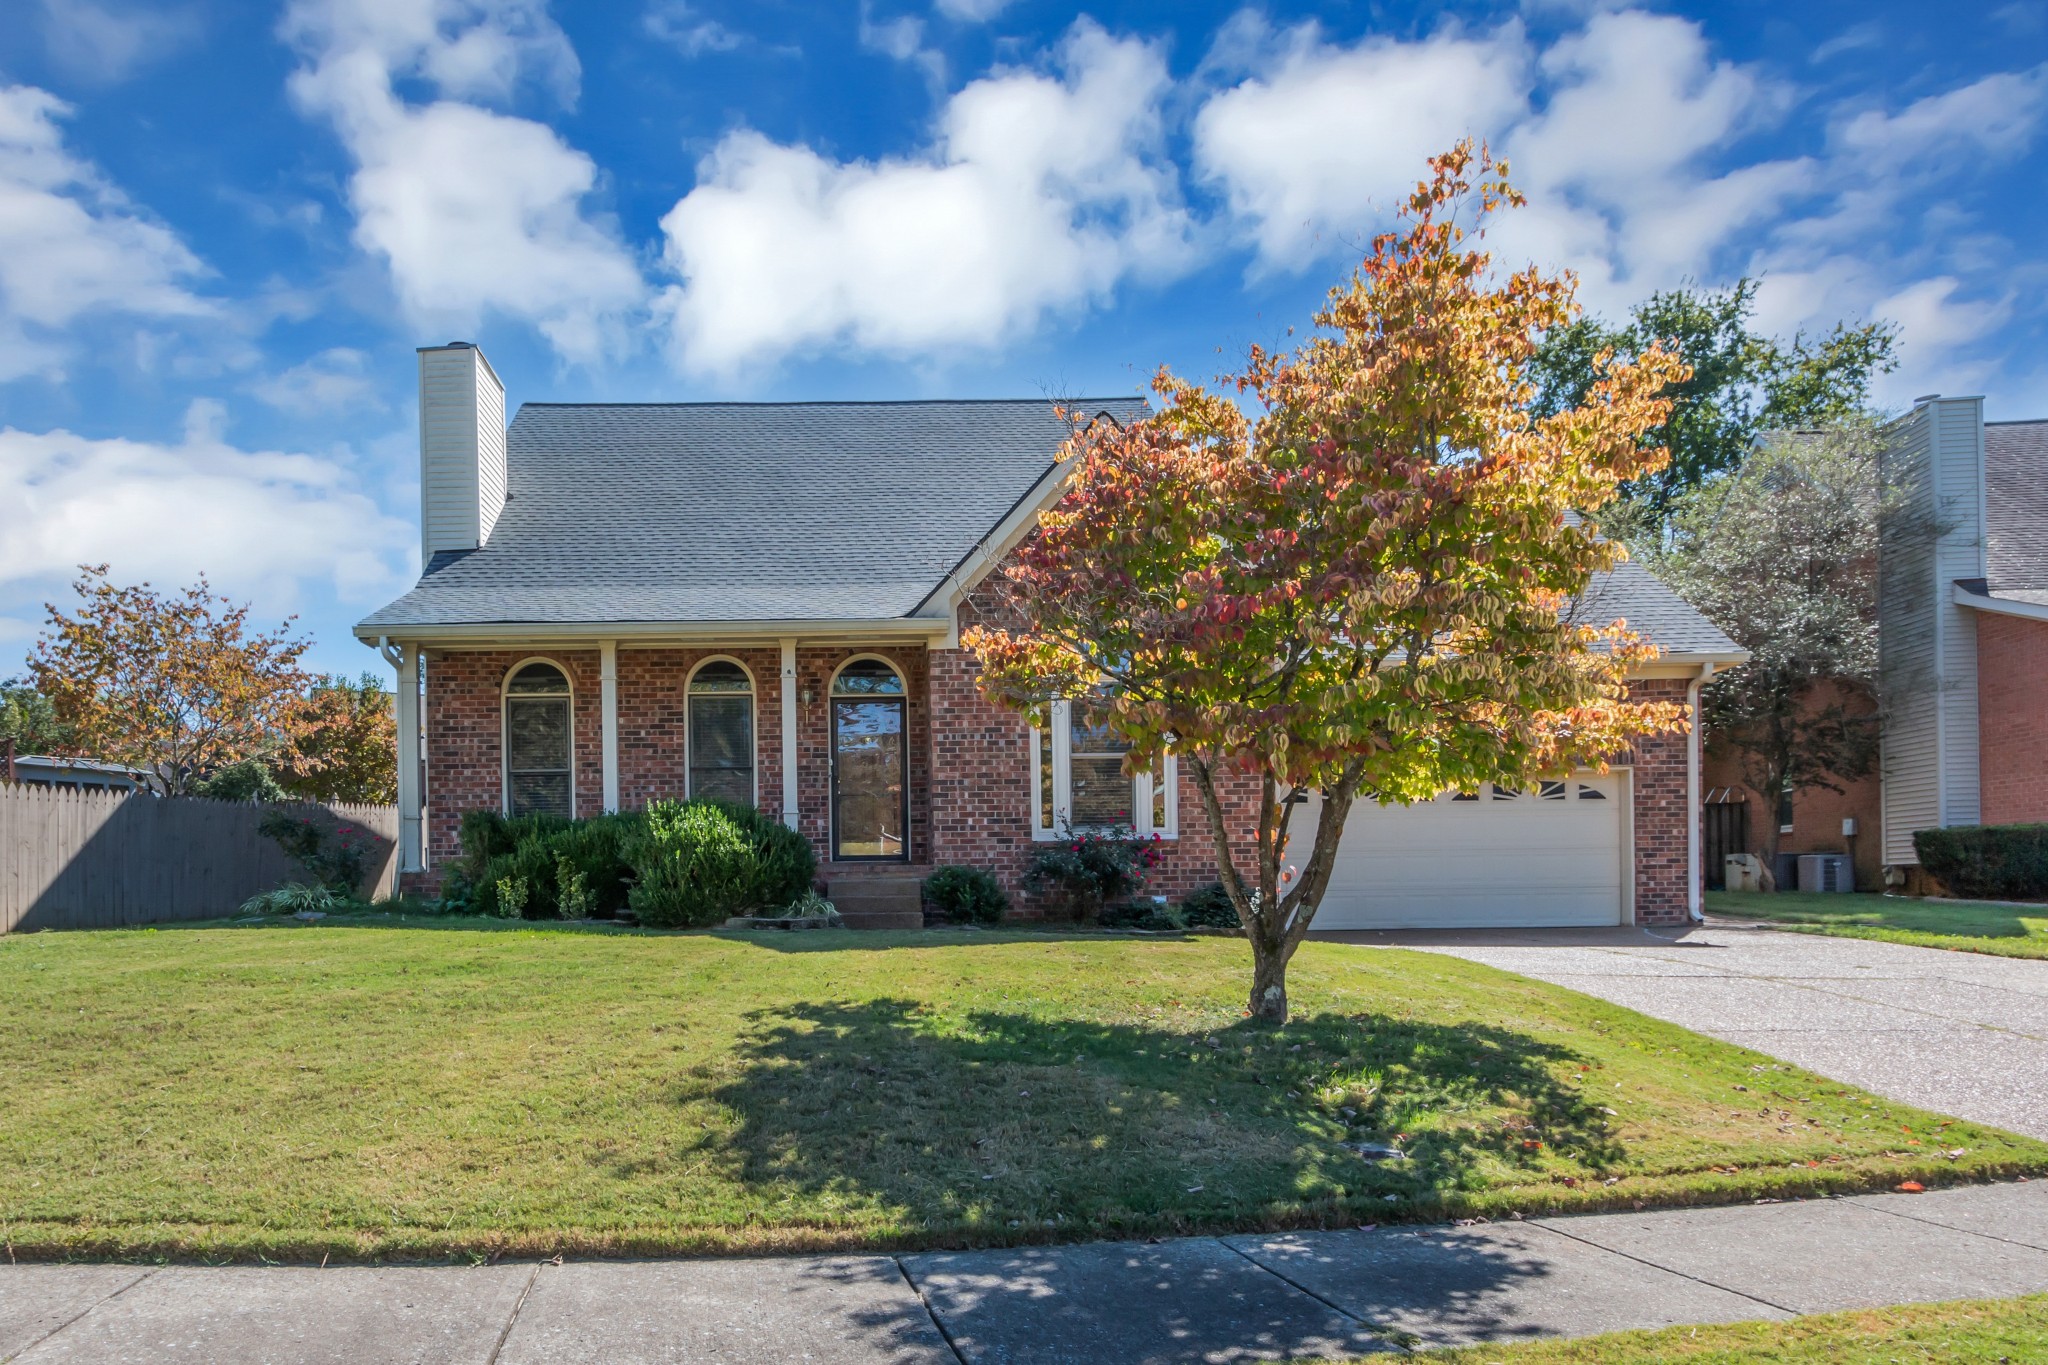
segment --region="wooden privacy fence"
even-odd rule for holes
[[[0,934],[17,930],[99,928],[231,915],[248,897],[290,881],[311,881],[304,869],[257,829],[269,806],[186,798],[166,799],[140,793],[78,791],[0,784]],[[292,805],[282,808],[353,827],[371,837],[362,892],[367,895],[390,885],[397,833],[396,806]]]

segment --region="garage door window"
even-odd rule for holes
[[[1057,838],[1065,829],[1130,829],[1142,836],[1174,837],[1177,832],[1176,765],[1170,755],[1164,762],[1163,781],[1146,771],[1126,777],[1122,769],[1129,746],[1106,723],[1104,713],[1083,702],[1054,702],[1049,729],[1032,733],[1035,835],[1046,840]]]

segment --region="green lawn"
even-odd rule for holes
[[[1642,1362],[1682,1362],[1689,1365],[1942,1365],[2017,1365],[2048,1360],[2048,1295],[2015,1299],[1915,1305],[1805,1317],[1791,1321],[1674,1328],[1653,1332],[1627,1332],[1565,1342],[1533,1342],[1425,1353],[1430,1365],[1638,1365]]]
[[[574,1252],[652,1253],[975,1244],[1743,1199],[2048,1172],[2048,1145],[1907,1109],[1589,998],[1445,957],[1318,943],[1304,948],[1291,979],[1298,1021],[1277,1032],[1242,1017],[1248,952],[1242,941],[998,933],[671,935],[502,926],[366,927],[315,925],[28,934],[0,940],[0,1233],[13,1255],[97,1254],[296,1258]],[[1412,1159],[1374,1166],[1341,1142],[1398,1140]]]
[[[1791,892],[1768,894],[1709,892],[1705,900],[1709,914],[1768,921],[1791,930],[2023,958],[2048,959],[2048,906],[2013,907],[1860,894],[1836,895]]]

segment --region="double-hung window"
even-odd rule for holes
[[[1035,833],[1039,839],[1054,839],[1068,829],[1127,829],[1141,836],[1177,836],[1177,769],[1172,756],[1165,757],[1159,773],[1141,771],[1126,777],[1123,767],[1129,745],[1106,724],[1106,712],[1083,701],[1060,701],[1052,704],[1049,729],[1033,730]]]

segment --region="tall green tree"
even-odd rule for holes
[[[0,747],[11,739],[16,754],[47,754],[66,751],[70,743],[70,728],[60,721],[51,700],[27,680],[12,678],[0,681]]]
[[[1877,758],[1878,720],[1877,544],[1880,517],[1906,535],[1909,509],[1880,490],[1877,465],[1883,439],[1874,422],[1855,419],[1818,432],[1782,433],[1759,446],[1734,472],[1675,496],[1664,535],[1639,546],[1654,572],[1752,654],[1748,662],[1714,676],[1702,691],[1702,727],[1709,747],[1737,757],[1745,784],[1766,803],[1761,848],[1767,870],[1777,853],[1779,826],[1773,814],[1782,793],[1802,788],[1841,790],[1843,782],[1868,774]]]
[[[1532,410],[1542,418],[1583,405],[1599,381],[1598,357],[1605,351],[1629,359],[1656,345],[1673,352],[1690,368],[1690,376],[1668,389],[1669,417],[1640,437],[1646,447],[1663,447],[1671,453],[1668,465],[1631,482],[1623,494],[1632,505],[1620,522],[1658,528],[1686,492],[1739,467],[1766,430],[1819,428],[1853,418],[1869,408],[1872,378],[1895,368],[1897,328],[1889,322],[1841,323],[1819,336],[1800,332],[1785,340],[1763,336],[1753,327],[1757,282],[1746,278],[1723,290],[1687,286],[1650,295],[1621,326],[1586,316],[1548,331],[1528,369],[1537,391]]]

